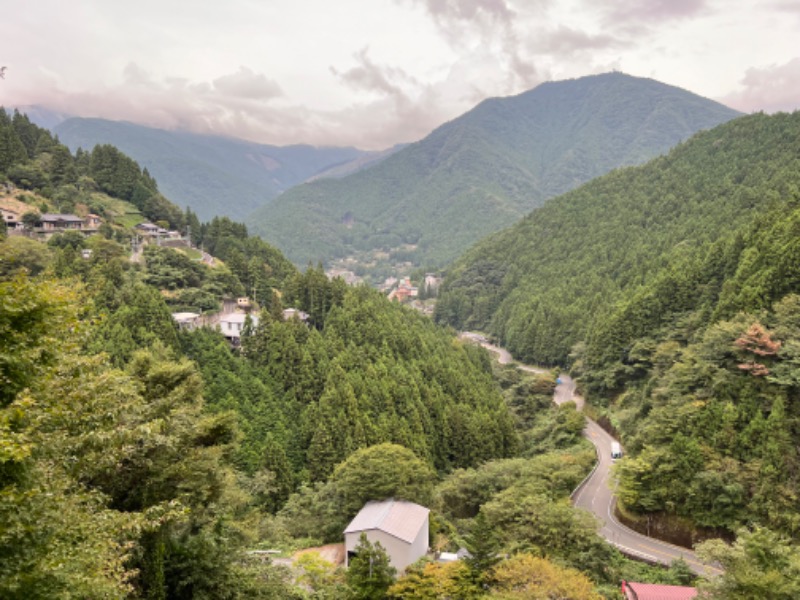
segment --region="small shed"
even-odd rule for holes
[[[390,564],[400,572],[427,553],[429,534],[429,509],[414,503],[401,500],[389,499],[379,502],[368,502],[350,523],[344,532],[347,561],[354,555],[361,533],[365,533],[368,540],[372,543],[380,542],[388,555]]]

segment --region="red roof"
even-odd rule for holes
[[[695,598],[698,592],[696,588],[689,587],[630,582],[623,582],[623,590],[628,600],[689,600]]]

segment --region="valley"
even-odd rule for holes
[[[357,565],[359,553],[384,574],[377,598],[423,598],[435,583],[464,598],[510,598],[508,580],[546,572],[575,587],[567,598],[617,598],[621,580],[700,590],[722,600],[777,586],[790,599],[797,589],[800,396],[800,113],[740,115],[662,84],[614,73],[550,85],[509,99],[492,100],[373,165],[352,149],[298,149],[322,163],[357,161],[362,169],[340,179],[315,180],[285,191],[269,207],[258,207],[243,223],[215,212],[209,219],[175,205],[149,169],[109,143],[74,151],[19,112],[0,114],[0,173],[2,180],[0,247],[0,524],[0,595],[11,597],[164,598],[229,597],[354,599],[371,585]],[[392,498],[414,504],[430,515],[421,561],[397,575],[388,566],[390,550],[361,542],[350,570],[333,565],[310,550],[336,544],[364,508]],[[682,549],[633,532],[620,521],[667,527],[694,548]],[[661,152],[640,137],[635,116],[665,145]],[[618,152],[584,133],[625,137]],[[566,159],[534,174],[530,157]],[[644,114],[635,107],[643,90],[655,98]],[[622,444],[623,456],[611,459],[612,438]],[[585,104],[588,95],[616,108]]]

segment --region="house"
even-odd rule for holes
[[[0,215],[8,230],[15,229],[19,224],[21,225],[20,215],[17,211],[10,209],[0,208]]]
[[[622,591],[623,595],[626,600],[689,600],[697,597],[698,589],[691,587],[677,586],[654,584],[630,582],[622,581]]]
[[[82,230],[84,225],[84,220],[76,215],[68,214],[42,213],[36,225],[36,229],[44,233],[52,233],[70,230]]]
[[[295,308],[287,308],[282,311],[282,317],[284,321],[288,321],[295,318],[299,319],[302,322],[307,322],[311,315]]]
[[[156,225],[148,222],[144,222],[135,226],[135,228],[141,235],[151,237],[156,237],[160,238],[165,236],[168,234],[167,230]]]
[[[190,331],[196,328],[198,325],[199,314],[191,312],[178,312],[176,313],[172,313],[172,316],[179,328]]]
[[[402,500],[389,499],[379,502],[368,502],[344,530],[345,546],[348,561],[354,554],[361,534],[364,533],[371,543],[379,542],[386,551],[391,565],[401,572],[427,553],[429,536],[429,509],[414,503]]]
[[[218,324],[219,331],[223,334],[233,346],[238,347],[241,342],[241,335],[248,315],[242,312],[236,312],[225,314],[220,317]],[[254,315],[249,315],[254,329],[258,324],[258,317]]]
[[[96,232],[99,228],[102,223],[102,219],[98,215],[89,213],[84,220],[83,230],[89,232]]]

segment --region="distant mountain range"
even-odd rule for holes
[[[366,152],[355,148],[321,147],[298,145],[279,147],[220,137],[155,129],[130,123],[91,118],[68,118],[60,120],[59,115],[40,109],[25,108],[34,121],[48,127],[73,151],[79,147],[90,150],[97,144],[112,144],[133,158],[156,178],[161,192],[176,204],[184,208],[188,206],[203,220],[209,220],[216,215],[225,215],[241,221],[257,208],[269,202],[284,190],[312,178],[344,176],[383,159],[392,153],[393,149],[382,152]]]
[[[444,125],[419,142],[405,148],[379,164],[339,180],[322,180],[297,186],[254,212],[249,222],[251,228],[282,249],[297,264],[360,253],[393,254],[416,265],[442,266],[456,257],[481,238],[512,223],[546,200],[618,167],[640,164],[666,151],[699,130],[711,128],[741,114],[736,111],[687,91],[658,82],[615,72],[572,80],[546,83],[515,97],[488,99],[464,115]]]

